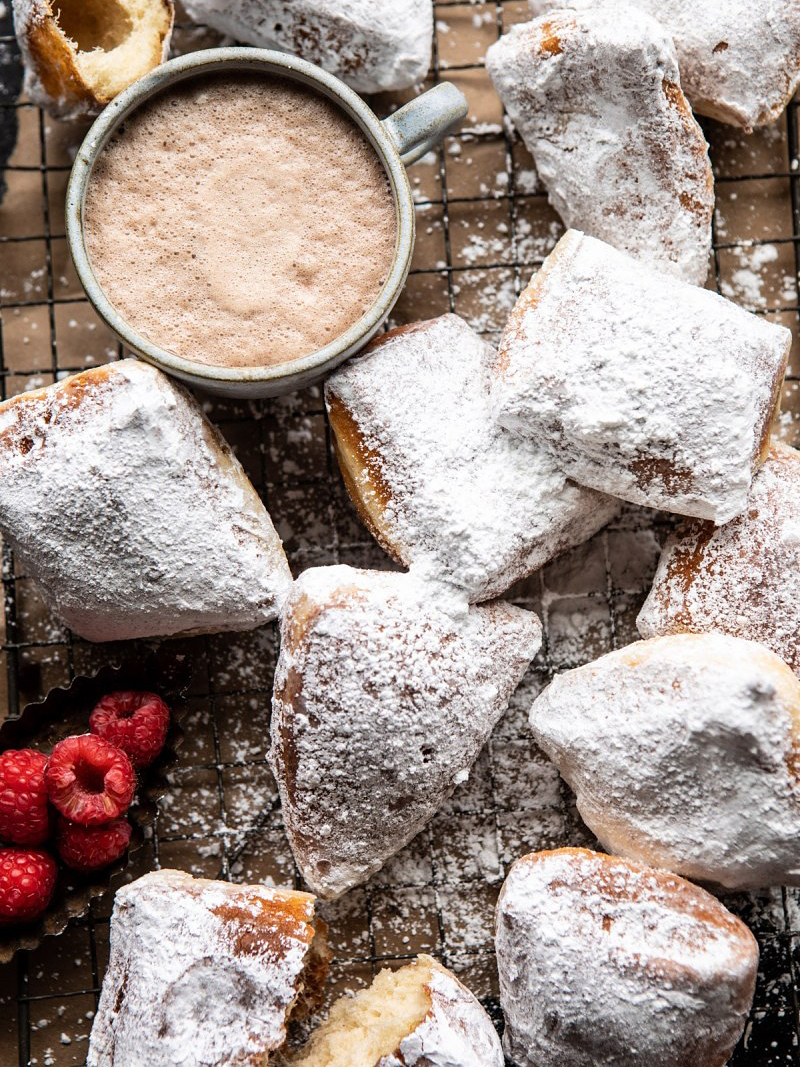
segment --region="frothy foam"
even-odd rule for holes
[[[85,211],[87,248],[96,277],[117,310],[131,326],[158,346],[196,362],[220,366],[267,366],[306,355],[331,342],[369,310],[389,272],[396,242],[396,212],[388,180],[377,155],[356,125],[333,103],[285,78],[243,74],[199,78],[173,88],[136,112],[110,142],[97,161],[88,186]]]

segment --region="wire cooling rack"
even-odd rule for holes
[[[493,903],[510,862],[527,851],[567,844],[593,844],[557,774],[528,739],[525,722],[530,701],[553,674],[636,639],[635,618],[652,576],[667,518],[629,507],[615,525],[513,589],[511,598],[542,616],[545,645],[468,781],[420,836],[368,884],[325,910],[335,952],[328,999],[367,983],[378,968],[430,951],[462,976],[502,1026],[491,937]],[[412,171],[419,234],[412,274],[394,316],[399,323],[455,310],[491,339],[497,335],[518,293],[558,238],[561,227],[538,183],[532,161],[506,122],[481,64],[487,46],[512,23],[528,17],[524,0],[435,3],[436,39],[430,85],[446,77],[461,86],[471,103],[466,125]],[[281,828],[277,793],[265,761],[271,684],[277,648],[276,628],[169,642],[176,655],[188,655],[195,669],[182,756],[145,848],[133,858],[127,878],[158,866],[175,866],[208,876],[301,885]],[[54,121],[18,98],[20,67],[7,12],[0,22],[0,152],[10,151],[0,212],[0,397],[4,398],[123,354],[89,308],[68,262],[62,204],[70,162],[83,131]],[[706,122],[717,183],[712,282],[720,292],[798,333],[800,240],[797,103],[777,125],[749,136]],[[274,517],[296,574],[308,566],[342,562],[371,568],[390,565],[357,520],[339,479],[318,389],[273,401],[208,404],[209,413],[232,444]],[[111,891],[65,932],[0,968],[0,1067],[34,1064],[74,1067],[83,1064],[108,950]],[[726,897],[726,903],[749,923],[761,945],[761,967],[753,1012],[732,1062],[737,1067],[782,1067],[800,1062],[798,1016],[800,964],[800,892],[778,890]],[[61,629],[48,614],[29,580],[6,548],[2,553],[3,611],[0,615],[0,715],[14,716],[49,689],[112,660],[118,648],[88,645]],[[800,445],[799,359],[795,350],[786,383],[780,434]],[[175,36],[180,51],[216,43],[212,34],[182,26]],[[385,114],[413,93],[376,98],[375,109]]]

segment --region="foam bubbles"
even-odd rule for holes
[[[95,272],[117,310],[136,330],[167,350],[196,361],[221,366],[271,365],[311,353],[334,340],[371,306],[388,274],[396,241],[395,209],[388,181],[379,159],[359,129],[330,101],[285,79],[270,76],[230,75],[199,78],[172,89],[127,120],[124,133],[111,140],[95,166],[86,198],[87,246]]]

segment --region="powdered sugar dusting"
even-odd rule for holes
[[[291,581],[288,565],[267,512],[227,445],[203,416],[195,400],[162,373],[139,361],[127,360],[76,375],[38,393],[24,394],[0,405],[0,527],[10,544],[19,552],[55,614],[80,636],[100,641],[189,632],[252,629],[274,618]]]
[[[524,857],[512,867],[498,902],[497,948],[502,1000],[507,1022],[505,1050],[522,1067],[548,1062],[565,1067],[593,1067],[600,1062],[627,1067],[649,1062],[664,1067],[693,1067],[726,1061],[743,1028],[754,990],[758,950],[750,931],[709,894],[679,878],[586,850],[566,849]]]
[[[561,469],[573,480],[630,501],[725,523],[745,508],[753,469],[759,465],[789,354],[792,332],[753,316],[715,294],[650,269],[596,239],[569,230],[520,298],[502,339],[493,396],[501,423],[518,433],[549,445]]]
[[[718,529],[696,521],[683,527],[666,542],[650,594],[636,622],[644,638],[669,633],[716,631],[764,643],[800,674],[800,461],[800,452],[775,442],[766,461],[754,479],[745,513]]]
[[[184,0],[184,7],[191,18],[246,43],[295,53],[337,75],[359,92],[370,93],[407,88],[423,78],[430,64],[433,30],[432,5],[429,0]]]
[[[777,0],[694,0],[631,0],[641,9],[660,21],[674,40],[685,92],[695,111],[747,129],[771,122],[783,111],[800,82],[800,14],[796,3]],[[534,15],[566,7],[594,7],[599,0],[528,0]]]
[[[428,988],[430,999],[430,1010],[421,1022],[401,1041],[398,1051],[382,1058],[379,1067],[498,1067],[503,1067],[504,1061],[500,1041],[489,1017],[471,992],[462,985],[451,972],[442,967],[428,956],[421,960],[431,968]]]
[[[331,567],[308,570],[297,580],[286,607],[273,706],[271,759],[280,790],[286,829],[298,863],[310,885],[324,897],[334,897],[365,880],[420,830],[468,773],[540,643],[542,630],[535,616],[502,602],[446,613],[434,590],[410,575]]]
[[[556,677],[531,708],[531,726],[536,739],[574,791],[581,816],[609,851],[701,880],[731,888],[800,883],[797,843],[800,836],[800,782],[796,773],[800,751],[800,684],[786,665],[761,645],[720,634],[662,636],[606,655],[588,665]]]
[[[117,892],[111,926],[111,956],[91,1037],[88,1058],[89,1067],[179,1067],[184,1064],[254,1063],[285,1042],[287,1018],[302,987],[302,975],[313,934],[314,901],[306,894],[192,878],[178,871],[159,871],[147,875]]]
[[[507,110],[532,155],[551,202],[568,227],[584,230],[637,258],[699,285],[708,273],[714,193],[706,142],[683,97],[673,42],[658,22],[631,5],[614,3],[583,12],[561,12],[529,24],[517,25],[487,51],[486,66]]]
[[[495,357],[493,350],[457,316],[448,316],[397,330],[379,341],[369,353],[333,375],[325,389],[340,458],[354,496],[373,521],[379,537],[417,576],[443,580],[464,591],[471,600],[484,600],[497,595],[565,549],[589,537],[618,513],[617,501],[575,486],[560,474],[553,459],[534,442],[523,441],[494,424],[489,397],[490,369]],[[349,439],[352,422],[359,439],[355,446]]]

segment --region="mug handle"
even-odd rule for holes
[[[397,150],[403,163],[409,165],[417,161],[440,142],[446,134],[468,115],[467,100],[461,91],[451,82],[442,82],[405,105],[384,121],[383,126]]]

